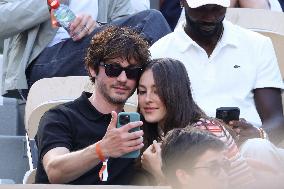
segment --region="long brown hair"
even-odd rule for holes
[[[169,58],[162,58],[160,59],[155,59],[149,62],[145,68],[145,70],[152,70],[153,74],[154,81],[156,86],[157,93],[161,100],[165,105],[166,109],[166,113],[165,118],[162,125],[159,125],[164,135],[171,130],[175,128],[183,128],[190,124],[198,121],[202,117],[207,117],[203,111],[198,106],[193,99],[191,89],[191,85],[186,69],[183,64],[183,63],[177,60]],[[158,127],[158,123],[148,123],[143,119],[144,123],[143,127],[144,133],[144,138],[145,148],[152,144],[153,140],[161,140],[161,135]]]

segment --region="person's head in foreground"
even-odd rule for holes
[[[227,177],[226,170],[230,167],[223,153],[225,147],[223,142],[209,132],[189,127],[181,128],[174,129],[167,134],[162,145],[162,169],[165,176],[172,188],[179,189],[222,189],[227,187]]]
[[[87,55],[85,59],[85,63],[91,79],[95,85],[96,89],[106,101],[112,104],[124,104],[127,99],[132,95],[135,90],[144,65],[149,61],[150,56],[148,43],[137,33],[129,28],[111,26],[106,28],[94,36],[91,41],[90,47],[88,48]]]

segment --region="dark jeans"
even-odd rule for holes
[[[160,10],[163,15],[169,24],[172,30],[173,32],[175,28],[180,17],[182,10],[180,3],[180,0],[164,0],[163,4],[162,5]]]
[[[56,77],[73,76],[81,76],[88,75],[84,63],[84,58],[86,54],[87,48],[91,40],[92,36],[103,29],[105,27],[101,27],[94,30],[92,34],[83,38],[81,41],[75,42],[71,39],[61,42],[51,47],[47,47],[40,55],[28,68],[26,72],[29,88],[38,80],[44,78]],[[152,44],[162,37],[171,32],[170,28],[165,19],[159,11],[155,10],[147,10],[130,16],[126,18],[121,19],[115,22],[111,23],[112,25],[127,26],[132,28],[138,31],[146,40]],[[28,90],[24,96],[25,98],[28,92]]]
[[[284,13],[284,0],[279,0],[279,2],[282,8],[282,9]]]

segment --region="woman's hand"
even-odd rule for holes
[[[81,39],[87,35],[91,34],[91,33],[98,25],[96,21],[90,16],[92,15],[84,14],[80,14],[82,15],[77,15],[73,22],[71,23],[70,28],[70,35],[74,41],[77,41]]]
[[[161,154],[161,143],[157,143],[157,142],[158,141],[154,140],[152,145],[150,146],[146,149],[141,157],[141,163],[143,168],[154,176],[159,185],[165,183],[165,179],[161,169],[162,165]]]

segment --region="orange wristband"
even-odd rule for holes
[[[106,159],[104,155],[103,154],[102,149],[101,151],[101,147],[98,141],[95,146],[95,149],[96,153],[98,156],[100,160],[100,161],[104,162]]]

